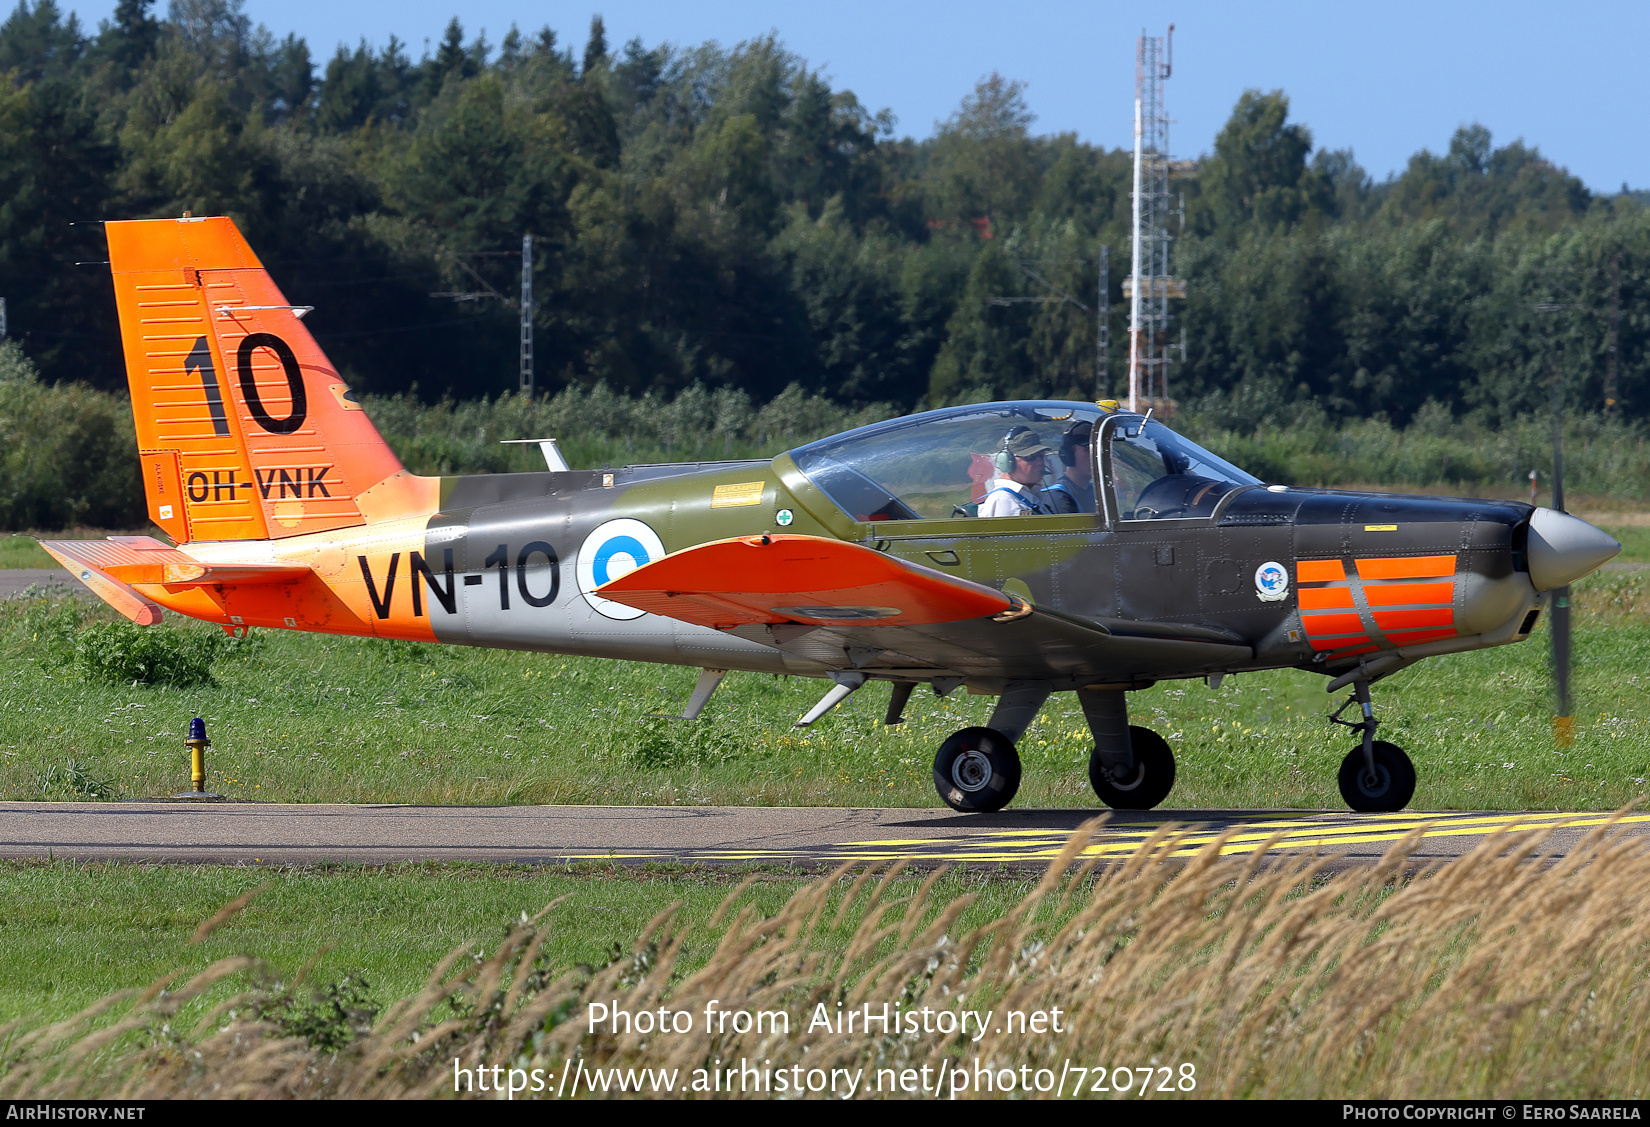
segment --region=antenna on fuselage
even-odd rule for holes
[[[500,444],[515,445],[538,445],[550,472],[567,472],[570,467],[554,438],[538,439],[501,440]]]

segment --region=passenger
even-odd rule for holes
[[[1068,427],[1062,436],[1059,454],[1064,467],[1062,477],[1044,491],[1045,504],[1050,512],[1058,514],[1096,513],[1096,499],[1092,473],[1090,441],[1093,423],[1087,420],[1079,420]]]
[[[1046,460],[1052,449],[1042,444],[1039,436],[1024,426],[1016,426],[1008,432],[993,459],[998,475],[978,509],[978,517],[995,517],[1050,513],[1037,487],[1046,474]]]

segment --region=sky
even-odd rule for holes
[[[1380,3],[1272,2],[1022,0],[1017,5],[969,0],[833,0],[823,3],[722,0],[698,5],[674,0],[395,0],[245,0],[246,13],[280,36],[293,31],[307,39],[319,71],[338,44],[384,43],[393,32],[416,58],[457,13],[469,37],[482,30],[495,46],[513,22],[527,33],[547,24],[579,55],[594,12],[603,14],[611,50],[638,35],[645,45],[693,46],[712,39],[727,47],[769,32],[872,110],[892,109],[900,136],[927,137],[981,77],[993,71],[1024,82],[1038,132],[1074,132],[1087,141],[1117,148],[1131,145],[1135,42],[1141,32],[1162,36],[1173,22],[1173,73],[1165,87],[1173,155],[1188,159],[1206,152],[1244,89],[1282,89],[1291,99],[1291,118],[1309,126],[1319,147],[1349,149],[1377,180],[1399,171],[1418,149],[1444,150],[1457,127],[1477,122],[1489,127],[1498,146],[1520,138],[1598,191],[1650,187],[1650,69],[1641,60],[1650,36],[1650,3],[1573,0],[1563,5],[1525,0],[1384,0]],[[59,0],[93,27],[112,12],[115,0]]]

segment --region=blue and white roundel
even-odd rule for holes
[[[593,593],[597,588],[665,555],[662,542],[650,527],[636,519],[624,518],[609,521],[599,526],[586,537],[578,553],[576,576],[581,593],[592,608],[607,617],[620,620],[634,619],[644,614],[642,610],[601,598]]]

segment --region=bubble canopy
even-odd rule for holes
[[[1010,432],[1025,427],[1054,452],[1046,460],[1050,482],[1063,474],[1062,449],[1073,449],[1063,438],[1080,423],[1096,423],[1107,414],[1092,403],[1058,401],[1018,401],[951,407],[877,423],[796,448],[789,453],[801,471],[836,504],[857,521],[924,520],[969,516],[996,474],[993,458]],[[1122,491],[1135,499],[1158,478],[1211,480],[1226,486],[1258,484],[1258,480],[1158,424],[1125,414],[1111,429],[1114,452],[1127,459],[1129,482]],[[1144,506],[1138,520],[1161,514]],[[1135,506],[1131,503],[1123,517],[1130,519]]]

